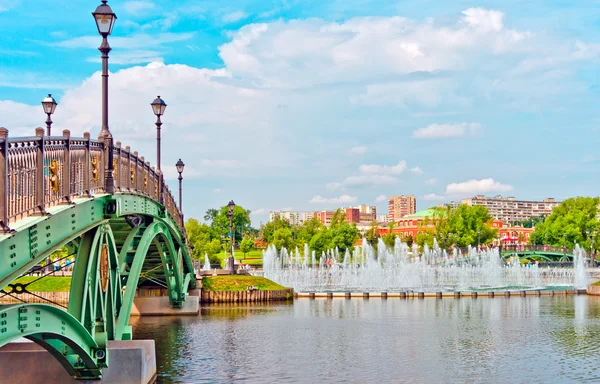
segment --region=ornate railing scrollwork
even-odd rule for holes
[[[103,141],[91,139],[89,133],[84,133],[83,137],[71,137],[68,130],[63,131],[63,136],[46,137],[42,128],[36,129],[36,136],[20,138],[8,138],[8,130],[0,127],[0,178],[5,180],[0,186],[0,232],[10,231],[10,224],[22,218],[32,215],[45,214],[47,208],[54,205],[72,203],[74,198],[85,197],[104,192],[105,174],[107,168],[105,145]],[[163,180],[162,173],[156,170],[136,152],[132,152],[129,147],[123,148],[118,141],[113,150],[113,165],[116,190],[142,194],[162,203],[166,211],[175,219],[184,235],[185,231],[181,221],[181,213],[171,192]]]

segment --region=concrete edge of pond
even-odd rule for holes
[[[440,291],[434,292],[420,292],[416,291],[398,292],[295,292],[294,298],[324,299],[323,298],[331,299],[336,298],[379,298],[383,299],[392,298],[399,298],[403,299],[410,298],[454,298],[469,297],[473,298],[484,297],[492,298],[497,297],[502,297],[549,296],[580,295],[586,294],[595,295],[600,295],[600,285],[595,293],[590,293],[589,289],[551,290],[514,290],[492,291],[479,291],[457,292]]]

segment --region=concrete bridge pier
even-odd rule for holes
[[[153,340],[108,341],[109,367],[102,370],[102,380],[77,380],[72,377],[53,355],[37,344],[26,339],[19,339],[0,348],[0,376],[2,382],[23,384],[56,383],[79,383],[143,384],[154,383],[156,378],[156,367],[155,344]]]
[[[167,290],[162,288],[138,288],[136,295],[134,299],[131,311],[131,316],[174,316],[199,315],[200,290],[196,289],[190,290],[182,308],[171,308]]]

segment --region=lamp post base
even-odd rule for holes
[[[235,260],[234,256],[230,256],[230,271],[232,275],[234,275],[236,274],[235,265]]]

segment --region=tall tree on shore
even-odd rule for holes
[[[531,235],[529,240],[531,244],[545,244],[556,247],[562,247],[563,245],[570,249],[574,248],[575,243],[583,245],[588,251],[591,245],[591,237],[595,231],[600,232],[599,210],[600,198],[596,197],[578,197],[565,200],[553,210],[552,214],[545,218],[543,222],[536,225],[535,230]],[[598,249],[597,242],[598,244],[600,239],[596,239],[594,248]],[[590,236],[586,233],[590,231]]]

